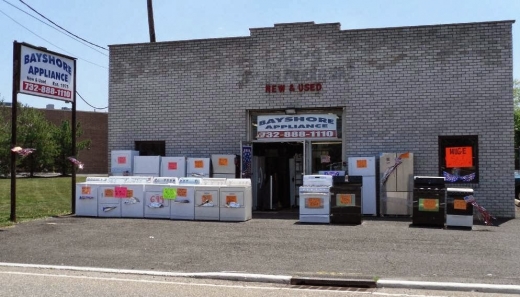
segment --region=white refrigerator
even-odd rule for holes
[[[138,176],[145,176],[160,177],[160,170],[161,156],[134,156],[134,162],[133,175]]]
[[[114,176],[133,175],[133,164],[134,156],[139,156],[139,151],[127,150],[112,150],[111,153],[111,166],[110,175]]]
[[[376,198],[376,157],[348,157],[348,175],[358,176],[362,176],[362,215],[377,215]]]
[[[210,177],[210,158],[204,158],[188,157],[187,160],[187,168],[186,177],[198,177],[202,178],[206,177]]]
[[[217,155],[211,155],[212,177],[217,178],[236,178],[236,170],[238,158],[236,155],[221,155],[215,154]]]
[[[161,160],[161,167],[160,176],[163,177],[175,177],[179,178],[182,177],[186,177],[186,157],[162,157]]]

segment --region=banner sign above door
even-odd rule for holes
[[[305,114],[301,115],[259,115],[257,119],[257,139],[298,138],[312,139],[333,138],[337,138],[337,116],[332,114]]]

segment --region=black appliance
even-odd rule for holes
[[[444,227],[445,222],[446,204],[446,190],[444,177],[428,176],[414,176],[413,205],[412,224],[414,225],[435,226]]]
[[[362,223],[362,199],[361,195],[362,191],[362,184],[363,176],[352,176],[346,175],[344,176],[333,176],[333,185],[331,188],[331,199],[330,220],[331,224],[351,224],[353,225]]]

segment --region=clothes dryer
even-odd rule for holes
[[[252,219],[252,196],[251,179],[247,178],[243,178],[239,179],[226,179],[226,186],[220,187],[220,221],[246,221]]]
[[[202,184],[202,178],[186,177],[182,178],[179,178],[179,184],[172,187],[176,188],[176,198],[172,202],[170,215],[170,219],[177,220],[195,220],[195,188]]]
[[[220,211],[219,207],[220,195],[220,189],[226,185],[226,178],[203,178],[201,186],[195,187],[195,220],[205,220],[218,221],[220,218]]]
[[[75,216],[83,216],[98,217],[98,198],[99,186],[107,183],[108,177],[87,177],[85,182],[79,183],[76,184],[76,203]]]

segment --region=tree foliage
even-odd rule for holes
[[[54,130],[53,137],[54,142],[57,144],[57,151],[55,155],[54,163],[57,169],[62,175],[66,175],[72,172],[73,168],[76,168],[72,164],[67,158],[73,156],[77,156],[81,150],[88,149],[86,148],[90,147],[91,141],[87,139],[79,142],[77,140],[81,137],[82,133],[81,123],[76,123],[76,154],[72,153],[72,129],[71,124],[65,120],[61,122],[61,125]]]
[[[66,175],[72,172],[73,165],[67,158],[71,156],[77,156],[80,151],[89,147],[91,142],[90,140],[77,141],[82,134],[81,123],[76,123],[76,155],[72,153],[72,130],[69,121],[62,121],[61,126],[56,126],[47,120],[43,111],[19,104],[17,105],[17,146],[36,149],[33,153],[23,158],[17,157],[17,168],[26,171],[32,176],[37,172],[58,170],[62,175]],[[3,98],[0,93],[0,148],[0,176],[8,176],[11,171],[11,146],[12,137],[11,133],[12,125],[12,107],[5,105]]]

